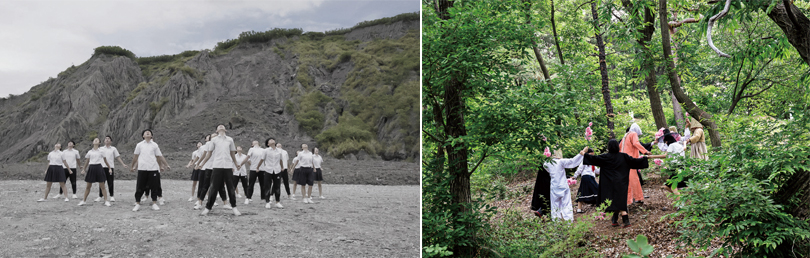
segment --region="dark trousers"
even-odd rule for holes
[[[76,194],[76,187],[77,173],[77,169],[75,168],[70,168],[69,170],[67,169],[63,170],[65,171],[66,178],[69,179],[72,189],[73,194]],[[64,194],[60,186],[59,194]],[[72,171],[73,172],[72,174],[68,171]],[[64,195],[67,197],[67,194]]]
[[[249,174],[249,179],[248,181],[249,185],[246,192],[246,196],[248,199],[252,199],[255,184],[257,180],[257,177],[260,185],[260,195],[261,199],[266,199],[265,195],[265,191],[264,172],[260,171],[251,170]]]
[[[223,183],[227,191],[230,203],[233,208],[236,208],[236,199],[233,184],[233,171],[229,168],[214,168],[212,172],[210,189],[219,189],[223,187]],[[209,190],[208,197],[208,201],[206,205],[206,209],[211,210],[215,202],[216,196],[216,190]]]
[[[114,169],[108,168],[104,168],[104,170],[106,178],[106,182],[108,187],[109,195],[110,197],[114,196]],[[103,196],[101,188],[99,188],[99,197],[103,197]]]
[[[211,184],[211,181],[213,170],[209,169],[207,169],[202,172],[203,174],[200,179],[198,187],[198,199],[203,200],[204,200],[207,194],[208,194],[209,188]],[[225,190],[221,187],[218,191],[220,196],[223,201],[226,200]]]
[[[288,169],[284,169],[280,174],[280,176],[283,182],[287,195],[290,195],[289,178],[289,176]]]
[[[138,174],[137,179],[135,196],[136,202],[140,202],[141,198],[144,193],[147,186],[151,189],[151,198],[153,202],[157,200],[158,195],[159,197],[161,187],[160,184],[160,173],[157,171],[150,171],[138,170]]]
[[[268,191],[266,195],[267,197],[266,201],[268,202],[270,201],[269,199],[271,195],[275,196],[276,203],[280,201],[280,185],[281,179],[280,174],[265,173],[265,179],[266,183],[265,183],[268,189]]]
[[[248,181],[247,176],[233,176],[234,184],[234,189],[238,189],[237,188],[240,182],[242,183],[243,192],[247,197]]]

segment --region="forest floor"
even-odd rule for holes
[[[651,172],[644,175],[645,183],[642,187],[646,198],[643,205],[634,204],[629,207],[629,213],[632,226],[627,228],[615,227],[611,226],[609,214],[604,220],[595,220],[590,234],[586,239],[585,245],[598,252],[600,257],[620,257],[631,252],[625,240],[635,239],[637,235],[643,235],[647,237],[650,245],[654,245],[654,251],[649,257],[665,257],[672,254],[674,257],[707,256],[721,245],[716,241],[707,251],[687,246],[677,239],[681,235],[673,224],[675,220],[663,216],[674,213],[673,200],[666,195],[669,193],[660,188],[665,181],[657,174]],[[528,192],[528,194],[522,194],[520,202],[508,200],[500,200],[490,204],[498,208],[498,214],[504,214],[506,210],[526,211],[521,213],[524,219],[539,219],[530,211],[531,199],[531,191],[535,183],[535,178],[522,177],[508,184],[507,188],[511,191]],[[575,222],[583,221],[590,217],[595,211],[595,206],[583,204],[583,213],[576,213],[576,193],[579,188],[579,180],[576,185],[571,186],[572,200],[574,207]],[[492,218],[496,222],[502,217],[497,215]]]

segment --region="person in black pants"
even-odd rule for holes
[[[265,179],[268,190],[267,194],[265,195],[267,198],[265,208],[272,208],[270,201],[271,196],[275,196],[275,206],[279,208],[284,208],[280,203],[280,174],[282,166],[281,153],[276,147],[275,140],[272,138],[268,138],[265,143],[267,147],[264,152],[264,155],[259,163],[261,170],[265,172]]]
[[[143,141],[136,145],[130,171],[133,172],[137,166],[138,170],[135,196],[136,204],[132,211],[138,211],[140,207],[140,201],[145,189],[148,184],[151,189],[152,207],[153,210],[159,210],[157,203],[157,198],[159,194],[160,184],[160,177],[161,163],[163,166],[163,170],[170,170],[170,167],[163,156],[157,144],[152,141],[152,134],[151,130],[147,129],[142,132]]]
[[[281,143],[277,143],[276,148],[281,152],[282,164],[282,169],[280,175],[280,176],[283,181],[284,186],[289,199],[291,199],[291,195],[290,191],[289,180],[288,166],[289,156],[287,151],[283,149],[283,147]]]
[[[68,142],[68,148],[62,152],[63,159],[67,161],[68,167],[64,167],[66,178],[70,181],[72,189],[73,194],[71,198],[75,199],[78,198],[76,195],[77,166],[81,163],[80,160],[81,157],[79,151],[73,148],[75,144],[72,140]],[[60,194],[55,198],[61,198],[63,193],[60,188]],[[68,198],[68,194],[65,191],[64,196]]]
[[[265,200],[265,196],[264,173],[259,170],[258,166],[261,159],[264,155],[264,149],[260,147],[259,142],[253,140],[252,145],[247,154],[248,158],[239,165],[244,166],[248,166],[249,170],[248,181],[248,187],[246,191],[246,197],[245,204],[249,204],[252,200],[252,197],[254,192],[254,188],[257,178],[260,186],[260,199]]]
[[[103,154],[106,159],[109,163],[110,167],[106,167],[108,163],[102,163],[103,168],[106,176],[109,198],[110,202],[115,202],[114,195],[114,159],[116,158],[123,165],[125,169],[129,167],[125,163],[121,158],[119,153],[116,147],[111,146],[112,141],[111,136],[106,136],[104,141],[105,145],[99,149]],[[103,196],[101,189],[99,189],[99,197],[93,201],[98,202],[102,200]]]
[[[213,146],[211,141],[210,141],[212,137],[216,137],[218,135],[215,133],[210,135],[206,136],[206,144],[201,147],[203,153],[201,157],[196,166],[197,169],[203,170],[203,174],[200,179],[200,185],[198,189],[198,203],[194,207],[195,210],[198,210],[203,207],[202,203],[208,193],[210,189],[211,184],[211,180],[213,172],[213,165],[210,158],[212,154]],[[222,199],[225,208],[231,208],[231,206],[226,204],[226,199],[224,189],[219,189],[217,191]]]
[[[236,198],[232,181],[233,167],[242,168],[237,164],[235,156],[236,149],[232,138],[225,135],[226,130],[224,125],[218,125],[217,130],[218,136],[212,138],[210,142],[212,147],[209,155],[206,155],[206,163],[209,159],[213,159],[212,164],[213,170],[211,180],[211,189],[220,189],[224,185],[227,190],[230,203],[234,215],[238,216],[242,214],[236,209]],[[206,216],[214,205],[216,197],[216,191],[212,190],[208,193],[208,201],[204,211],[200,214]]]

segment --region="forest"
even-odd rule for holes
[[[810,257],[810,89],[810,1],[802,0],[600,0],[482,0],[476,1],[422,0],[422,257]],[[535,180],[544,164],[552,161],[546,150],[562,150],[564,158],[575,157],[586,145],[603,154],[610,139],[620,140],[634,122],[641,127],[640,142],[652,142],[658,129],[675,126],[682,135],[689,119],[697,120],[705,130],[708,160],[668,157],[641,170],[646,203],[628,206],[634,225],[627,228],[611,228],[603,213],[605,205],[588,205],[570,221],[535,216],[530,209]],[[661,185],[689,178],[678,197],[660,189]],[[575,199],[577,184],[569,189]],[[652,154],[664,153],[655,147]],[[682,165],[673,170],[674,161]],[[569,168],[567,178],[575,173]]]

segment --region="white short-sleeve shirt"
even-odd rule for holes
[[[277,149],[281,152],[282,166],[281,170],[288,169],[289,165],[288,163],[289,157],[288,153],[287,151],[282,149]]]
[[[159,171],[160,169],[156,156],[163,156],[160,150],[158,145],[153,141],[147,142],[145,140],[138,143],[135,148],[134,154],[139,155],[138,160],[138,170],[147,171]]]
[[[319,155],[313,155],[313,164],[315,168],[321,168],[321,165],[323,161],[322,157]]]
[[[264,171],[272,174],[276,174],[281,172],[281,166],[279,163],[281,159],[281,152],[277,149],[269,147],[264,150],[264,157],[263,155],[264,162],[262,165],[261,171]]]
[[[249,169],[253,171],[258,171],[259,169],[258,167],[259,163],[264,156],[264,149],[260,147],[254,147],[250,148],[247,155],[250,156],[249,163],[250,161],[250,167]]]
[[[99,165],[104,163],[104,152],[103,154],[101,150],[89,149],[91,150],[88,150],[85,156],[86,159],[89,159],[89,164],[92,165]]]
[[[230,155],[232,151],[236,151],[235,145],[232,138],[228,136],[220,135],[222,136],[213,137],[210,142],[212,143],[212,154],[211,158],[213,161],[212,168],[224,168],[229,169],[234,167],[234,162]]]
[[[295,165],[294,169],[297,169],[301,167],[301,163],[299,162],[297,161],[299,161],[299,157],[297,155],[292,161]]]
[[[81,158],[79,151],[75,149],[71,149],[73,150],[68,150],[62,151],[63,158],[67,163],[70,168],[77,168],[77,159]]]
[[[244,166],[238,169],[234,166],[234,171],[233,175],[236,176],[243,176],[247,175],[246,167]],[[247,159],[247,155],[238,153],[234,155],[236,156],[235,157],[237,162],[237,164],[241,164]]]
[[[214,150],[213,149],[213,142],[209,141],[202,147],[201,148],[202,152],[200,153],[203,158],[205,157],[203,156],[205,152]],[[203,169],[207,170],[212,169],[213,169],[213,162],[214,158],[213,153],[212,154],[203,166]]]
[[[112,146],[108,147],[104,146],[101,147],[99,147],[99,149],[103,154],[110,166],[110,168],[115,168],[114,163],[114,158],[121,156],[116,147]],[[106,164],[102,162],[102,166],[106,168],[107,166]]]
[[[301,167],[307,167],[312,168],[313,166],[313,153],[309,151],[301,151],[298,155],[299,159],[299,163]]]
[[[54,150],[50,152],[48,156],[49,165],[59,165],[64,167],[62,151]]]

